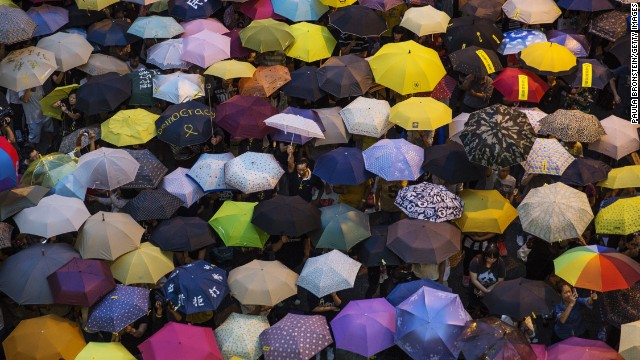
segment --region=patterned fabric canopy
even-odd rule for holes
[[[130,201],[122,208],[122,212],[128,213],[137,221],[164,219],[168,219],[184,204],[182,200],[163,189],[154,189],[152,190],[143,190],[140,194]]]
[[[7,6],[0,6],[0,44],[11,44],[30,39],[32,36],[37,26],[34,21],[30,18],[26,12],[18,8],[14,8]]]
[[[537,138],[532,149],[527,158],[527,160],[524,165],[526,171],[533,174],[540,174],[561,175],[566,169],[575,159],[556,139],[549,139]]]
[[[462,213],[464,204],[462,200],[454,194],[448,191],[446,187],[425,182],[420,184],[404,187],[398,193],[394,204],[411,218],[440,222],[456,219],[460,217]]]
[[[585,113],[579,110],[570,110],[560,109],[541,119],[540,122],[541,126],[539,132],[541,134],[548,134],[565,141],[573,142],[577,141],[590,143],[599,140],[601,136],[606,135],[605,131],[597,117],[593,115]]]
[[[281,320],[269,328],[263,331],[259,338],[263,347],[265,360],[275,360],[279,359],[298,360],[305,360],[309,359],[333,342],[329,328],[325,317],[320,315],[299,315],[289,313]]]
[[[116,288],[105,296],[101,301],[96,304],[90,314],[86,325],[88,329],[116,333],[123,329],[128,325],[134,322],[138,319],[146,315],[149,307],[149,290],[137,287],[120,285],[116,285]]]

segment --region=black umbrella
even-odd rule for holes
[[[169,0],[168,7],[169,15],[184,20],[204,19],[209,17],[223,6],[219,0]]]
[[[140,150],[123,149],[126,151],[140,164],[134,180],[120,187],[124,189],[151,189],[156,188],[168,170],[148,149]]]
[[[197,217],[176,217],[171,219],[162,221],[154,230],[151,236],[151,242],[165,251],[193,251],[214,244],[215,240],[211,233],[212,229],[210,225],[205,221]]]
[[[464,331],[459,335],[455,345],[457,350],[461,350],[466,359],[511,359],[532,360],[536,360],[536,355],[530,345],[528,337],[522,333],[519,329],[511,326],[497,318],[491,317],[467,321]]]
[[[343,33],[364,37],[377,37],[388,29],[385,19],[374,10],[360,5],[351,5],[353,6],[343,7],[338,9],[329,15],[329,23]]]
[[[577,71],[565,77],[565,78],[571,87],[591,87],[599,89],[602,89],[609,84],[609,82],[613,77],[613,72],[599,61],[594,59],[578,59]]]
[[[565,170],[559,178],[559,181],[568,185],[576,185],[583,186],[597,182],[606,179],[611,168],[610,166],[601,161],[588,158],[580,157],[571,163]]]
[[[474,163],[469,160],[462,145],[456,142],[451,142],[441,145],[437,145],[427,148],[424,155],[423,169],[428,172],[451,184],[461,183],[476,180],[483,176],[484,172],[484,167]]]
[[[374,83],[374,78],[369,63],[365,60],[353,54],[342,56],[332,57],[325,62],[317,71],[317,78],[320,88],[336,97],[341,98],[360,96],[364,94]]]
[[[621,65],[630,65],[631,52],[630,37],[630,33],[617,40],[607,52],[615,56]]]
[[[539,314],[548,314],[552,312],[555,305],[561,302],[561,297],[551,286],[542,281],[523,279],[525,278],[518,278],[516,279],[504,281],[495,286],[494,289],[483,298],[484,303],[492,314],[501,315],[506,315],[515,319],[521,319],[534,313]]]
[[[371,267],[385,265],[400,265],[402,262],[399,257],[386,246],[387,238],[388,226],[384,225],[385,226],[372,226],[370,229],[372,236],[356,245],[356,254],[358,255],[358,259],[364,266]]]
[[[502,13],[502,6],[505,2],[502,0],[470,0],[460,9],[466,14],[480,18],[489,20],[495,22],[501,17]]]
[[[169,106],[156,121],[155,123],[159,139],[170,144],[180,147],[204,143],[210,139],[212,135],[212,120],[214,114],[209,107],[199,102],[191,100],[187,102]]]
[[[253,214],[252,223],[271,235],[279,235],[283,234],[296,237],[317,229],[321,227],[320,217],[321,213],[315,206],[307,202],[299,196],[280,196],[264,201],[255,206]]]
[[[640,283],[636,283],[636,284],[627,289],[609,291],[598,294],[602,305],[604,320],[617,327],[623,324],[634,322],[640,320]]]
[[[491,21],[469,16],[452,19],[447,29],[444,40],[446,48],[450,53],[473,45],[483,48],[497,51],[498,48],[504,36],[500,30]]]
[[[76,108],[81,111],[86,115],[94,115],[99,113],[112,111],[122,104],[131,94],[131,82],[128,76],[121,76],[116,73],[106,73],[106,74],[94,76],[84,84],[78,88],[77,93]]]
[[[87,40],[94,43],[104,46],[125,46],[139,39],[138,37],[127,32],[131,25],[129,22],[121,19],[104,19],[90,26],[87,31]]]
[[[483,77],[502,70],[503,68],[497,53],[495,51],[478,47],[474,45],[454,52],[449,55],[454,70],[466,74],[472,74],[478,77]]]
[[[77,5],[74,1],[71,6],[67,7],[69,21],[66,25],[66,27],[83,27],[88,26],[106,18],[106,14],[101,11],[88,10],[82,9],[78,9]]]
[[[284,85],[283,89],[284,95],[288,96],[312,101],[315,102],[327,94],[319,86],[317,75],[318,68],[311,66],[304,66],[290,73],[291,80]]]
[[[122,212],[130,214],[135,221],[168,219],[184,204],[182,200],[163,189],[154,189],[152,190],[144,190],[134,198],[127,202],[127,204],[122,208]]]
[[[91,125],[74,131],[63,138],[60,144],[59,152],[64,153],[68,153],[73,151],[76,147],[76,142],[79,136],[86,133],[87,135],[81,137],[81,147],[83,148],[90,145],[89,131],[92,131],[95,135],[96,140],[101,138],[101,129],[100,125]]]

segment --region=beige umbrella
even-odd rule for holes
[[[165,252],[148,242],[140,245],[137,249],[126,254],[118,258],[111,266],[111,270],[114,278],[126,285],[133,284],[154,284],[165,275],[171,272],[174,268],[171,252]]]
[[[131,70],[128,65],[124,62],[112,56],[101,54],[91,54],[87,62],[83,65],[78,67],[78,69],[86,73],[94,76],[99,75],[105,74],[111,72],[115,72],[121,75],[127,74],[131,72]]]
[[[619,351],[620,355],[622,355],[624,359],[640,359],[640,321],[637,321],[621,325],[621,333],[620,338]]]
[[[348,143],[351,136],[346,129],[340,113],[342,109],[341,107],[333,107],[329,108],[316,109],[314,110],[319,117],[325,129],[324,135],[324,139],[319,138],[315,140],[315,146],[334,144],[341,144]]]
[[[42,85],[58,67],[54,53],[34,46],[31,46],[26,48],[12,51],[0,63],[0,86],[10,89],[17,92]]]
[[[55,58],[58,65],[57,71],[66,71],[81,65],[86,64],[90,57],[94,47],[82,36],[78,34],[67,33],[63,32],[59,32],[50,36],[44,37],[37,43],[37,47],[47,50],[55,54]]]
[[[413,7],[407,10],[403,16],[400,25],[405,28],[420,36],[442,33],[446,33],[451,17],[444,12],[436,9],[430,5],[422,7]]]
[[[517,20],[527,24],[551,24],[563,13],[553,0],[538,0],[534,1],[526,0],[508,0],[502,7],[505,15],[511,19]]]
[[[123,213],[99,212],[86,220],[79,232],[76,247],[84,259],[92,258],[96,259],[113,260],[126,253],[136,249],[139,246],[144,230],[129,214]]]
[[[606,155],[614,159],[618,160],[631,153],[640,149],[640,141],[637,130],[640,126],[631,122],[612,115],[600,121],[600,122],[606,133],[598,140],[588,145],[589,149]]]
[[[228,282],[231,295],[237,299],[240,303],[247,305],[259,305],[274,306],[284,300],[296,294],[297,290],[296,282],[299,275],[295,273],[278,261],[267,261],[253,260],[252,262],[234,269],[228,273]]]

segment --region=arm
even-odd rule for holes
[[[29,101],[31,94],[31,89],[28,89],[24,91],[23,95],[20,96],[20,100],[25,103]]]
[[[617,89],[615,77],[609,81],[609,86],[612,93],[614,97],[614,102],[615,104],[619,104],[621,101],[621,99],[617,91]]]
[[[311,242],[309,237],[307,237],[303,240],[304,242],[304,255],[303,262],[307,262],[306,261],[309,257],[310,256]]]
[[[563,312],[559,315],[558,319],[561,324],[564,324],[568,318],[575,304],[575,300],[569,304]]]
[[[278,252],[282,247],[288,240],[288,237],[285,235],[281,235],[280,239],[276,242],[271,244],[271,250],[274,252]]]
[[[444,276],[446,269],[446,260],[438,264],[438,274],[439,274],[437,282],[442,283],[444,282]]]
[[[293,173],[295,169],[295,162],[293,154],[293,148],[290,144],[288,147],[287,145],[287,151],[288,157],[287,161],[288,167],[287,169],[288,173]]]
[[[461,87],[464,90],[468,90],[471,84],[475,77],[473,76],[475,75],[469,74],[465,79]]]
[[[143,323],[136,329],[130,326],[127,327],[126,332],[133,336],[137,338],[141,338],[144,334],[145,333],[147,328],[147,324],[145,323]]]
[[[492,291],[494,287],[500,283],[500,282],[504,281],[504,278],[498,278],[497,282],[487,288],[488,292]]]
[[[95,133],[93,131],[89,131],[90,145],[90,149],[88,150],[92,151],[96,150],[95,139]]]
[[[10,143],[15,144],[16,142],[16,140],[13,132],[11,128],[7,122],[7,125],[3,126],[2,129],[2,133],[4,133],[7,139]]]
[[[490,290],[486,288],[479,282],[477,278],[478,274],[470,271],[470,279],[472,284],[479,290],[486,294],[490,292]]]

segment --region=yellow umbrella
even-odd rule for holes
[[[121,256],[111,265],[111,270],[114,278],[126,285],[133,284],[154,284],[165,275],[174,269],[171,252],[164,252],[159,248],[147,242],[140,245],[137,249]]]
[[[293,43],[286,52],[287,56],[307,62],[311,62],[331,57],[337,42],[326,27],[305,22],[301,22],[290,26],[290,30],[296,40]]]
[[[271,51],[284,50],[293,43],[295,39],[286,23],[267,18],[268,19],[256,20],[252,21],[249,25],[240,31],[239,35],[243,46],[261,52],[266,52]]]
[[[216,63],[210,66],[203,74],[216,76],[226,80],[235,78],[252,77],[256,69],[251,63],[234,60],[225,60]]]
[[[48,315],[30,319],[22,320],[2,344],[7,359],[25,360],[56,359],[74,359],[79,352],[84,348],[86,344],[78,324],[69,320],[63,318],[56,315]]]
[[[133,109],[131,110],[124,110],[120,111],[111,118],[101,124],[102,139],[119,147],[146,143],[157,134],[156,130],[155,123],[159,116],[143,109]]]
[[[521,52],[520,59],[523,67],[541,75],[552,76],[563,76],[568,75],[576,69],[577,64],[577,60],[575,56],[570,50],[563,46],[552,42],[539,42],[530,45]]]
[[[507,227],[518,215],[516,210],[497,190],[474,190],[466,189],[457,195],[464,201],[464,209],[461,218],[454,220],[462,232],[474,232],[503,233]]]
[[[19,8],[19,6],[15,4],[12,0],[0,0],[0,6],[6,6],[14,8]]]
[[[120,342],[89,342],[84,348],[76,357],[75,360],[134,360],[136,359]]]
[[[640,320],[637,321],[621,325],[621,333],[620,338],[619,349],[620,355],[622,355],[624,359],[640,359]]]
[[[390,121],[408,130],[434,130],[452,122],[452,110],[446,104],[429,97],[412,97],[393,106],[390,113]]]
[[[433,90],[438,83],[446,74],[444,67],[437,53],[433,50],[418,44],[412,40],[404,42],[385,44],[374,56],[369,59],[369,63],[377,83],[387,87],[403,95],[420,92],[428,92]]]
[[[636,197],[619,199],[613,203],[599,211],[595,220],[596,232],[600,234],[610,234],[627,235],[640,230],[640,197]]]
[[[79,9],[94,10],[98,11],[103,9],[115,3],[119,2],[119,0],[76,0],[77,5]]]
[[[403,16],[400,25],[401,26],[411,31],[419,36],[441,33],[445,33],[451,18],[444,12],[436,9],[429,5],[422,7],[414,7],[407,10]]]
[[[597,187],[598,186],[615,189],[623,188],[640,187],[640,165],[634,165],[630,166],[626,166],[612,169],[608,174],[608,178],[597,183]]]
[[[332,7],[337,8],[345,7],[353,4],[357,1],[355,0],[321,0],[319,1],[325,5]]]
[[[79,87],[78,83],[66,86],[58,87],[56,88],[40,100],[40,104],[42,109],[43,115],[51,117],[62,120],[62,111],[58,108],[54,108],[52,105],[58,101],[67,98],[69,94]]]

